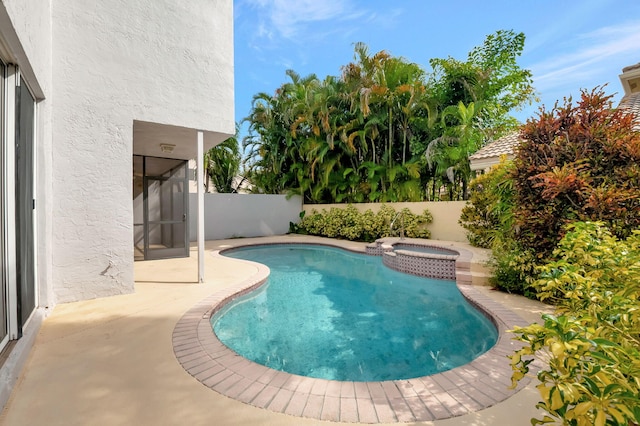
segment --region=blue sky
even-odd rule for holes
[[[500,1],[358,0],[234,0],[235,66],[235,113],[237,122],[249,114],[252,96],[259,92],[273,93],[275,89],[288,80],[284,71],[291,69],[304,76],[314,72],[320,79],[328,75],[340,75],[340,67],[353,60],[353,43],[362,41],[367,44],[371,53],[383,50],[421,65],[425,71],[430,72],[429,59],[452,57],[463,61],[474,46],[481,45],[486,36],[500,29],[511,29],[526,35],[525,49],[518,62],[520,66],[531,70],[540,102],[512,115],[523,121],[533,116],[542,104],[550,108],[555,101],[571,95],[577,98],[581,88],[591,89],[597,85],[608,83],[606,93],[616,93],[615,102],[621,98],[622,90],[618,77],[623,67],[640,62],[640,0],[504,0]]]

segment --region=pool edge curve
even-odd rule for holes
[[[515,389],[509,389],[512,371],[507,357],[522,346],[511,338],[507,331],[515,326],[523,326],[529,324],[508,308],[478,291],[473,284],[455,282],[464,298],[494,323],[498,331],[497,342],[493,347],[469,363],[444,372],[419,378],[378,382],[344,382],[306,377],[274,370],[251,361],[239,355],[218,340],[209,322],[212,315],[228,302],[262,285],[270,274],[267,266],[252,262],[258,269],[253,276],[239,283],[223,289],[200,301],[182,316],[174,328],[172,339],[175,356],[185,370],[204,385],[224,395],[250,405],[289,415],[329,421],[380,423],[430,421],[460,416],[490,407],[512,396],[529,383],[531,378],[522,379]],[[465,263],[471,261],[472,253],[462,248],[456,249],[466,252],[459,255]],[[336,247],[355,252],[364,253],[327,242],[314,244]],[[211,252],[211,256],[220,256],[221,249]],[[242,244],[242,246],[265,245],[264,243]]]

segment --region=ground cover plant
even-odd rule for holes
[[[412,238],[430,238],[430,232],[425,226],[432,222],[432,215],[426,210],[421,214],[415,214],[406,208],[397,213],[393,207],[385,204],[381,206],[376,214],[370,208],[361,214],[354,206],[348,205],[344,208],[334,207],[328,210],[322,208],[320,212],[314,209],[310,214],[304,214],[297,225],[292,224],[292,231],[298,233],[357,241],[372,242],[379,238],[399,235],[399,230],[403,226],[404,236]],[[390,224],[396,219],[393,229]]]

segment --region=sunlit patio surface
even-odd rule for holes
[[[44,322],[26,365],[0,418],[1,425],[290,425],[341,424],[283,414],[252,406],[224,396],[205,386],[186,371],[176,359],[172,338],[176,324],[189,309],[210,295],[249,279],[258,272],[258,268],[235,260],[212,256],[211,251],[230,246],[252,242],[322,242],[326,239],[295,235],[290,236],[212,241],[206,242],[205,283],[197,284],[197,251],[193,247],[189,258],[141,262],[135,262],[136,293],[132,294],[59,305],[55,307]],[[442,420],[408,423],[426,425],[529,425],[531,417],[542,415],[534,407],[539,398],[534,381],[513,396],[489,408]],[[539,321],[541,312],[549,311],[548,307],[525,298],[494,291],[487,287],[477,287],[481,292],[507,307],[527,321]],[[365,243],[339,242],[343,247],[364,251]],[[485,260],[486,253],[475,250],[476,259]]]

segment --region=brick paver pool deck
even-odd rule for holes
[[[523,379],[515,390],[509,389],[512,371],[507,357],[520,347],[506,331],[516,326],[523,326],[529,324],[507,307],[483,294],[473,285],[457,283],[461,293],[493,322],[499,334],[497,343],[488,351],[468,364],[434,375],[410,379],[378,382],[341,382],[300,376],[274,370],[243,358],[218,340],[210,324],[210,317],[227,302],[262,285],[268,276],[269,268],[255,263],[258,272],[248,280],[226,288],[201,301],[187,312],[178,322],[173,333],[173,344],[176,357],[189,374],[214,391],[250,405],[289,415],[329,421],[379,423],[430,421],[460,416],[492,406],[510,397],[529,383],[529,378]],[[220,256],[219,251],[214,251],[213,256]]]

